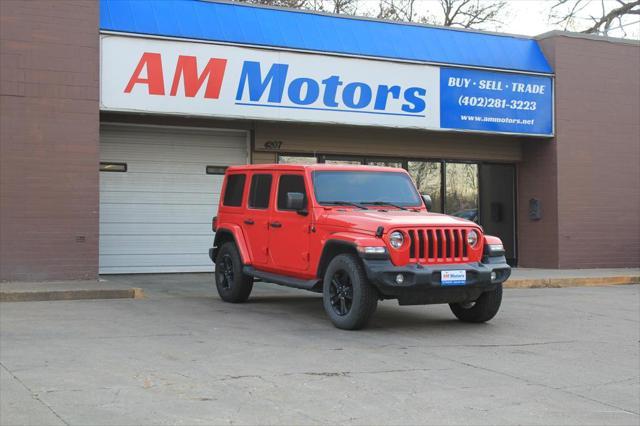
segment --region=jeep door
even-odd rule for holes
[[[246,209],[241,225],[255,266],[259,267],[268,265],[268,248],[270,211],[272,207],[274,181],[272,172],[259,172],[251,173],[249,192]]]
[[[304,204],[308,210],[308,195],[305,186],[305,179],[303,173],[287,172],[276,175],[278,180],[276,197],[269,223],[269,249],[271,266],[280,271],[287,272],[305,271],[309,269],[309,246],[311,215],[302,211],[289,210],[286,205],[287,201],[287,193],[302,193],[304,197]]]

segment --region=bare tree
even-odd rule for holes
[[[311,2],[308,0],[237,0],[238,2],[242,2],[261,5],[270,6],[274,6],[292,8],[298,9],[301,8],[307,8]]]
[[[506,6],[506,0],[483,1],[479,0],[440,0],[440,4],[443,13],[441,25],[452,27],[473,28],[483,28],[487,26],[491,26],[496,27],[502,24],[501,18]]]
[[[365,0],[236,0],[249,3],[329,12],[339,14],[373,16],[384,19],[406,22],[417,22],[454,27],[488,29],[496,29],[501,23],[507,0],[440,0],[436,3],[426,2],[418,0],[378,0],[376,11],[375,3]]]
[[[437,11],[429,13],[430,9],[424,10],[424,4],[414,0],[379,0],[378,18],[410,22],[420,22],[452,27],[495,29],[501,25],[506,4],[506,0],[439,0],[439,6]]]
[[[329,0],[328,2],[332,13],[341,14],[353,15],[357,14],[358,10],[358,0]]]
[[[627,36],[626,27],[640,24],[640,19],[634,19],[634,15],[640,16],[640,0],[618,0],[614,1],[596,0],[556,0],[550,9],[549,21],[553,24],[558,26],[564,30],[578,31],[582,33],[608,35],[614,31],[619,31],[623,36]]]
[[[235,1],[268,6],[272,6],[311,10],[316,11],[322,11],[340,14],[355,15],[358,10],[359,0],[237,0]]]
[[[379,0],[377,17],[381,19],[409,22],[413,22],[421,19],[417,15],[415,10],[416,0]]]

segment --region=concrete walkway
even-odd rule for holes
[[[523,268],[514,268],[510,279],[505,283],[505,287],[510,288],[536,288],[549,287],[553,288],[566,287],[600,286],[605,285],[623,285],[640,283],[640,268],[611,268],[589,269],[545,269]]]
[[[138,288],[132,287],[126,283],[111,281],[101,279],[99,280],[57,281],[45,282],[4,282],[0,283],[0,302],[23,301],[41,301],[64,300],[97,299],[142,298],[143,294],[142,290]]]
[[[0,302],[19,301],[38,301],[92,299],[136,298],[143,298],[145,290],[155,290],[156,283],[162,282],[167,294],[171,293],[171,288],[181,287],[191,274],[143,274],[139,275],[105,275],[98,280],[84,281],[25,282],[10,282],[0,283]],[[604,269],[578,269],[566,270],[515,268],[510,279],[505,284],[505,288],[545,288],[582,287],[635,284],[640,283],[640,268]]]

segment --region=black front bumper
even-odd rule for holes
[[[398,299],[399,305],[451,303],[461,303],[475,300],[484,292],[494,290],[498,284],[502,283],[508,279],[511,273],[511,269],[503,256],[494,258],[484,258],[485,262],[477,262],[461,264],[428,265],[412,264],[402,266],[394,266],[390,260],[384,260],[362,259],[368,279],[379,291],[384,299]],[[445,270],[466,270],[466,281],[464,285],[442,285],[440,273]],[[400,285],[396,281],[397,274],[403,274],[404,281]],[[491,272],[496,272],[496,279],[491,279]]]

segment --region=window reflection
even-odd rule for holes
[[[478,222],[478,197],[479,193],[478,174],[478,164],[456,163],[446,163],[446,180],[445,213]]]
[[[391,167],[398,168],[402,168],[403,166],[401,161],[383,161],[371,160],[367,160],[367,165],[378,166]]]
[[[342,165],[361,165],[363,161],[355,159],[354,160],[348,159],[331,159],[327,158],[326,160],[325,158],[325,164]]]
[[[429,195],[432,200],[432,207],[431,211],[436,212],[441,212],[442,199],[441,194],[441,162],[408,161],[408,171],[415,181],[420,193]]]
[[[278,162],[281,164],[316,164],[318,161],[315,156],[290,156],[280,155],[278,158]]]

